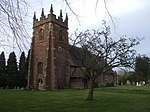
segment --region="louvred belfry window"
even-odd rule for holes
[[[62,30],[60,30],[59,33],[59,41],[62,41]]]
[[[39,33],[39,40],[43,40],[44,38],[44,30],[42,28]]]

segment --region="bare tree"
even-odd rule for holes
[[[114,20],[108,8],[107,4],[109,1],[110,0],[96,0],[95,3],[95,7],[91,7],[96,9],[95,10],[97,9],[98,5],[99,2],[101,1],[105,4],[104,5],[105,10],[109,17],[115,29],[115,26],[116,28]],[[63,0],[63,3],[64,1],[66,5],[71,12],[76,18],[79,24],[80,24],[79,17],[79,16],[73,8],[71,7],[70,0]],[[84,1],[84,3],[89,0],[82,0]]]
[[[24,49],[22,48],[27,48],[27,43],[29,43],[30,36],[28,35],[28,31],[26,31],[26,27],[31,25],[28,24],[30,23],[25,20],[25,16],[27,16],[28,9],[28,5],[26,1],[27,0],[1,0],[0,3],[0,36],[0,46],[3,47],[7,46],[8,47],[19,47],[20,50]],[[66,4],[66,6],[76,18],[79,23],[80,23],[79,17],[76,12],[72,7],[69,0],[62,0],[61,2]],[[107,8],[107,0],[101,0],[104,2],[106,11],[110,17],[113,23],[113,20]],[[96,8],[99,0],[97,0],[95,4],[95,8]]]
[[[105,74],[112,69],[118,67],[133,67],[134,60],[136,55],[136,51],[134,48],[135,46],[139,44],[140,40],[139,38],[130,38],[122,37],[118,40],[114,40],[111,36],[110,38],[110,27],[106,25],[106,23],[107,22],[103,21],[103,25],[104,27],[100,30],[88,30],[84,32],[76,33],[75,34],[76,37],[74,41],[73,42],[73,46],[78,46],[81,48],[80,52],[80,56],[76,56],[74,53],[75,58],[82,63],[82,65],[86,70],[87,74],[88,72],[89,80],[89,88],[87,100],[92,100],[93,98],[93,90],[94,86],[93,85],[95,81],[96,78],[102,74]],[[71,48],[70,51],[72,54]]]
[[[20,50],[25,47],[27,47],[26,45],[28,41],[29,36],[26,30],[26,25],[29,24],[25,21],[25,17],[27,14],[28,8],[27,4],[25,0],[1,0],[0,3],[0,36],[1,41],[0,43],[1,47],[3,46],[7,46],[12,47],[16,45],[18,46]],[[13,42],[13,46],[10,45],[10,43],[12,44]]]

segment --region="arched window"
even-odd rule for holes
[[[37,65],[37,69],[38,79],[38,83],[41,84],[43,83],[43,78],[42,80],[43,76],[43,63],[41,62],[40,61]]]
[[[42,28],[39,33],[39,40],[43,40],[44,38],[44,30]]]

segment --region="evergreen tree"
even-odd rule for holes
[[[27,86],[28,74],[29,63],[30,53],[30,49],[28,52],[28,55],[26,59],[25,68],[26,80],[26,84]]]
[[[6,86],[6,63],[5,65],[6,61],[5,63],[5,56],[3,51],[0,56],[0,87],[5,88]]]
[[[137,81],[148,81],[148,78],[150,78],[150,59],[148,57],[144,56],[138,56],[137,58],[136,56],[135,70]]]
[[[13,53],[10,53],[7,63],[7,79],[8,87],[11,89],[18,86],[18,82],[17,84],[18,80],[18,73],[17,62],[15,52],[11,52]]]
[[[26,87],[26,81],[27,83],[26,78],[26,68],[25,64],[27,63],[25,63],[26,59],[25,54],[23,51],[20,57],[19,66],[19,77],[18,84],[20,85],[17,85],[21,88],[22,87]]]

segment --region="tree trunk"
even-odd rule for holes
[[[92,80],[91,78],[89,82],[89,87],[87,99],[88,100],[90,101],[93,100],[93,94],[94,86],[93,88],[94,82],[93,78]]]

